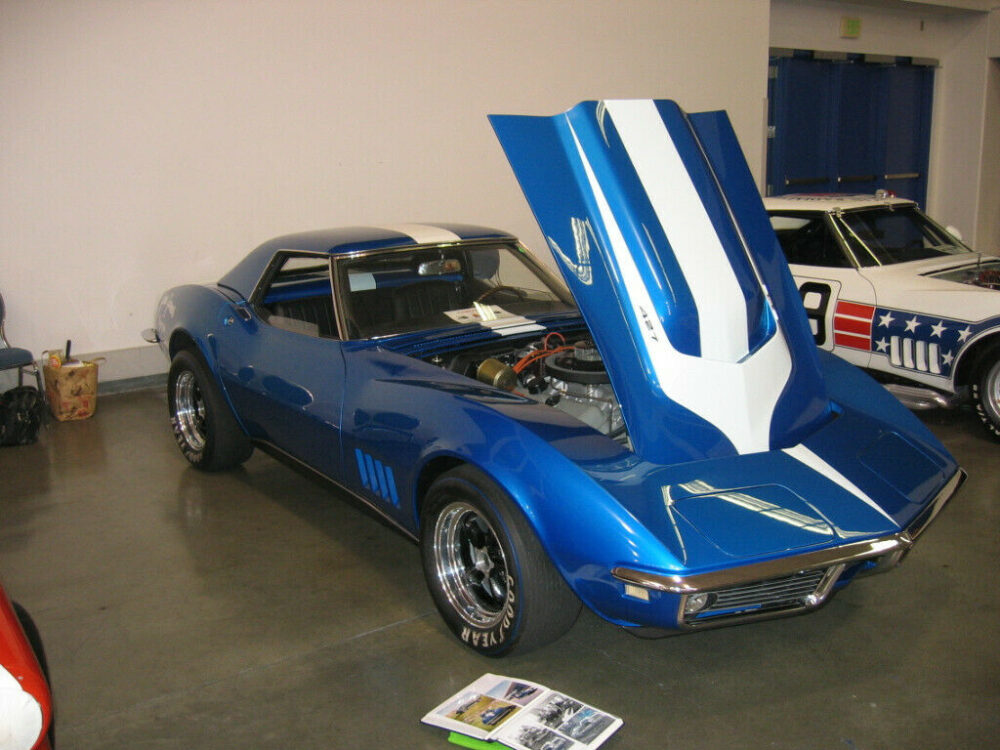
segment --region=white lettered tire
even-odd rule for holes
[[[461,466],[442,475],[429,488],[422,507],[421,548],[424,571],[431,596],[447,625],[464,644],[486,656],[499,657],[536,648],[559,638],[574,624],[581,606],[542,548],[522,512],[502,490],[484,474],[471,466]]]
[[[216,471],[234,468],[248,459],[254,449],[252,443],[237,421],[229,405],[214,379],[198,354],[188,349],[182,349],[174,356],[168,376],[168,404],[175,438],[182,453],[193,466],[206,471]]]
[[[988,358],[982,367],[978,378],[972,385],[972,392],[975,402],[976,411],[980,419],[993,436],[1000,440],[1000,349],[994,349],[992,356]]]

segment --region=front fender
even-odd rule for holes
[[[944,464],[952,461],[944,452],[938,440],[919,418],[881,385],[861,369],[827,352],[819,351],[820,361],[830,397],[834,403],[846,405],[868,417],[890,424],[898,430],[918,439],[927,449],[938,455]]]
[[[617,565],[652,566],[661,569],[677,569],[681,564],[676,554],[666,546],[586,472],[585,466],[622,468],[637,458],[613,441],[556,410],[533,402],[521,404],[514,403],[474,404],[464,407],[482,435],[489,435],[489,440],[454,441],[443,437],[427,445],[420,459],[421,468],[446,459],[472,464],[487,475],[510,496],[523,513],[552,562],[574,592],[591,609],[616,624],[631,624],[622,596],[625,585],[610,574]],[[420,498],[414,498],[415,514],[419,515]]]

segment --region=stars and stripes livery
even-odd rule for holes
[[[892,367],[934,376],[949,377],[962,349],[981,332],[996,327],[997,319],[990,319],[974,323],[968,321],[844,300],[838,300],[834,311],[833,326],[835,346],[883,356]]]
[[[998,320],[994,319],[972,323],[967,321],[879,307],[876,311],[873,327],[871,349],[873,354],[887,357],[891,366],[949,378],[961,351],[983,331],[997,327]]]
[[[875,306],[841,300],[837,302],[834,315],[834,341],[836,346],[841,346],[868,351],[872,348],[872,323],[875,312]]]

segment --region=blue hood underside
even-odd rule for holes
[[[556,117],[491,116],[492,123],[561,270],[579,304],[609,370],[636,453],[646,460],[663,463],[758,452],[793,445],[829,417],[829,406],[806,318],[736,138],[724,112],[688,116],[670,100],[585,102]]]

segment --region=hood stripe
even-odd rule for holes
[[[797,291],[778,248],[738,142],[724,113],[686,114],[672,101],[636,102],[584,102],[557,116],[491,115],[491,121],[561,271],[573,293],[601,351],[637,456],[658,463],[768,451],[800,443],[805,425],[815,423],[828,412],[815,346]]]
[[[894,519],[864,492],[819,456],[804,445],[800,444],[783,450],[785,453],[857,497],[873,509],[894,523]]]
[[[567,120],[577,153],[597,208],[597,213],[609,242],[610,255],[623,281],[621,288],[630,306],[643,340],[635,342],[645,350],[658,386],[666,396],[718,427],[739,453],[753,453],[770,450],[770,426],[776,405],[791,372],[791,356],[783,336],[778,331],[754,353],[737,362],[716,360],[684,354],[673,347],[655,310],[651,295],[571,122]],[[740,317],[745,322],[745,309],[742,305],[743,296],[739,293]],[[665,128],[660,127],[661,135],[667,135]]]
[[[654,101],[650,100],[613,100],[604,103],[678,262],[695,302],[699,323],[701,353],[703,357],[728,362],[740,361],[748,352],[747,310],[743,292],[718,235]]]

